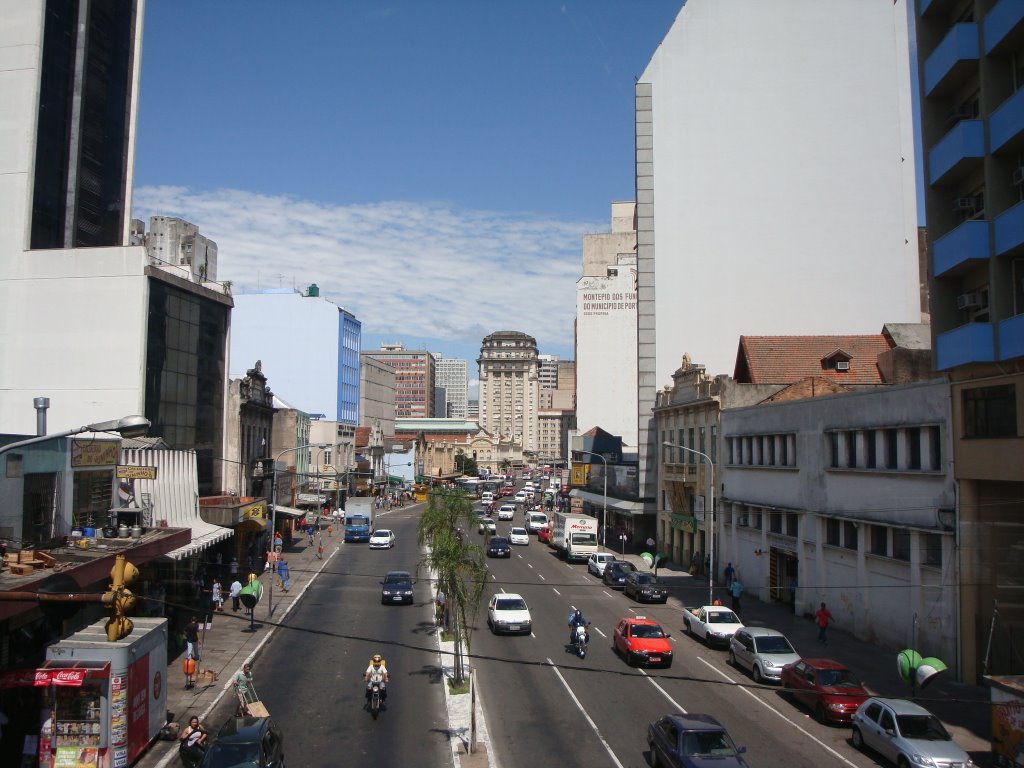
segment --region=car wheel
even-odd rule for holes
[[[684,630],[686,634],[692,637],[693,635],[689,621],[687,620],[688,621],[684,621]]]
[[[859,750],[864,750],[864,743],[862,733],[858,727],[854,726],[852,730],[851,740],[854,747]]]
[[[670,669],[672,665],[672,660],[670,660],[666,663],[665,663],[663,668],[666,669]]]
[[[909,768],[909,763],[906,757],[902,755],[898,758],[897,764],[898,768]]]
[[[764,684],[764,679],[758,666],[755,665],[752,672],[753,681],[757,684]]]
[[[651,757],[650,761],[652,768],[659,768],[662,764],[654,747],[653,743],[649,743]]]
[[[737,660],[733,651],[730,649],[729,653],[729,657],[728,662],[734,667],[738,667]]]

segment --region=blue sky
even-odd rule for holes
[[[354,312],[362,321],[366,348],[387,340],[475,361],[483,336],[498,330],[521,330],[536,337],[542,352],[570,359],[583,234],[608,231],[611,201],[633,199],[633,86],[683,4],[683,0],[457,1],[272,2],[268,0],[147,0],[144,32],[133,216],[181,215],[219,244],[218,278],[244,288],[319,285],[324,296]]]

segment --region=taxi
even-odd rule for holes
[[[624,656],[629,666],[661,666],[665,668],[672,667],[673,650],[669,635],[665,633],[657,622],[644,616],[629,616],[620,620],[616,626],[613,638],[613,649]]]

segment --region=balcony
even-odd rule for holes
[[[995,255],[999,256],[1019,250],[1024,246],[1024,201],[1008,209],[994,219],[993,235]]]
[[[1024,144],[1024,89],[1018,89],[1015,93],[1005,100],[992,114],[989,119],[991,149],[992,153],[1020,150]]]
[[[967,169],[975,165],[975,161],[980,162],[984,155],[984,126],[982,120],[963,120],[958,123],[932,147],[928,154],[929,184],[936,184],[951,181],[965,174]]]
[[[995,361],[994,340],[994,328],[992,323],[971,323],[936,336],[936,370],[943,371],[973,363]]]
[[[941,95],[955,89],[976,72],[979,55],[978,27],[976,23],[960,23],[953,26],[944,39],[927,58],[924,65],[924,94],[929,97]]]
[[[983,31],[986,55],[997,54],[1014,50],[1019,47],[1024,31],[1024,5],[1017,0],[1001,0],[988,12],[983,21]]]
[[[1024,357],[1024,314],[1019,314],[998,323],[998,336],[999,340],[1000,360],[1005,361]]]
[[[947,275],[957,268],[988,260],[990,256],[989,226],[987,221],[966,221],[933,243],[933,262],[935,277]]]

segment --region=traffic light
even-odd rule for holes
[[[133,608],[135,601],[135,596],[126,586],[136,579],[139,574],[138,568],[126,560],[124,555],[117,555],[111,571],[111,580],[110,589],[103,596],[103,604],[113,607],[113,613],[106,625],[106,629],[108,641],[113,642],[122,639],[130,634],[133,629],[133,623],[125,614]]]

